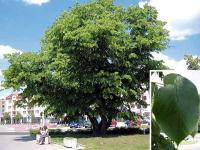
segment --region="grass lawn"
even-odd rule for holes
[[[76,138],[78,138],[78,143],[84,145],[85,149],[88,150],[149,150],[149,135],[139,135],[135,134],[137,135],[131,135],[115,136],[109,135],[103,138],[101,137],[82,136],[78,136],[77,134],[77,137],[73,136]],[[68,136],[60,135],[51,135],[53,143],[62,144],[63,142],[63,138]]]
[[[180,145],[187,145],[196,144],[198,142],[194,140],[195,141],[185,141],[185,140],[181,142]]]

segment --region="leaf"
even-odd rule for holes
[[[180,75],[173,73],[166,75],[163,80],[164,81],[164,85],[169,84],[174,84],[175,79],[176,81],[177,76],[181,76]]]
[[[198,123],[197,123],[191,134],[192,137],[194,138],[194,137],[198,132]]]
[[[175,146],[172,141],[168,138],[166,138],[162,135],[153,135],[152,138],[152,145],[151,149],[154,150],[177,150],[175,147]]]
[[[152,135],[159,135],[160,133],[160,129],[156,121],[154,116],[152,114],[152,119],[151,117],[152,125],[151,123],[152,127],[151,130],[152,128]]]
[[[154,97],[155,94],[158,90],[158,86],[155,84],[157,83],[151,82],[151,97],[152,103],[153,105]]]
[[[199,98],[197,90],[195,86],[192,82],[185,78],[180,75],[171,74],[164,77],[165,85],[164,87],[161,87],[155,95],[153,108],[153,112],[161,130],[165,132],[169,137],[179,145],[180,142],[187,136],[191,134],[197,123],[199,118]]]

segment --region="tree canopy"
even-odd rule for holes
[[[143,92],[148,89],[149,75],[149,70],[154,69],[163,69],[162,61],[157,61],[153,59],[152,52],[159,52],[166,48],[168,40],[168,32],[164,27],[165,23],[157,19],[157,12],[154,7],[146,5],[142,8],[138,6],[130,6],[126,9],[121,6],[114,5],[112,0],[98,0],[85,4],[77,5],[61,14],[47,31],[41,43],[41,50],[37,53],[27,52],[20,54],[7,55],[6,57],[10,64],[9,68],[4,71],[4,87],[18,89],[22,88],[23,91],[22,96],[29,99],[30,103],[42,105],[46,105],[48,110],[55,114],[59,114],[66,113],[70,115],[88,115],[93,127],[94,134],[104,134],[111,123],[111,119],[115,117],[124,107],[128,108],[129,104],[134,103],[143,103],[140,98]],[[101,116],[101,122],[97,123],[97,116]]]

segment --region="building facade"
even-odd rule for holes
[[[0,98],[0,125],[2,121],[1,120],[1,119],[3,116],[2,112],[3,114],[2,110],[3,112],[2,104],[2,100]]]
[[[4,114],[7,113],[8,113],[10,117],[10,122],[13,123],[41,123],[42,121],[42,116],[44,109],[41,107],[35,106],[31,108],[27,107],[17,107],[15,104],[16,102],[21,100],[21,95],[20,97],[18,93],[13,93],[5,97],[0,100],[0,115],[2,124],[5,120],[3,122]],[[21,118],[18,120],[16,120],[16,116],[18,113],[18,118]]]
[[[147,92],[144,92],[140,99],[146,103],[146,106],[138,105],[140,104],[135,104],[131,109],[131,111],[136,113],[144,117],[149,118],[150,118],[151,107],[150,106],[151,101],[150,100],[149,91],[145,91]]]

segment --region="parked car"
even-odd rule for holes
[[[150,125],[150,120],[148,119],[144,119],[142,122],[142,124],[145,124]]]
[[[126,127],[126,126],[125,122],[117,122],[116,127],[121,128],[122,127]]]
[[[85,121],[83,124],[84,127],[87,128],[92,128],[92,125],[90,121]]]
[[[131,127],[136,126],[136,123],[135,122],[131,120],[127,120],[125,123],[127,128],[128,126],[128,128]]]
[[[78,122],[74,121],[70,123],[69,122],[69,127],[72,128],[78,128],[83,127],[83,124],[77,121]]]
[[[116,127],[117,123],[118,122],[114,119],[112,119],[110,127]]]

